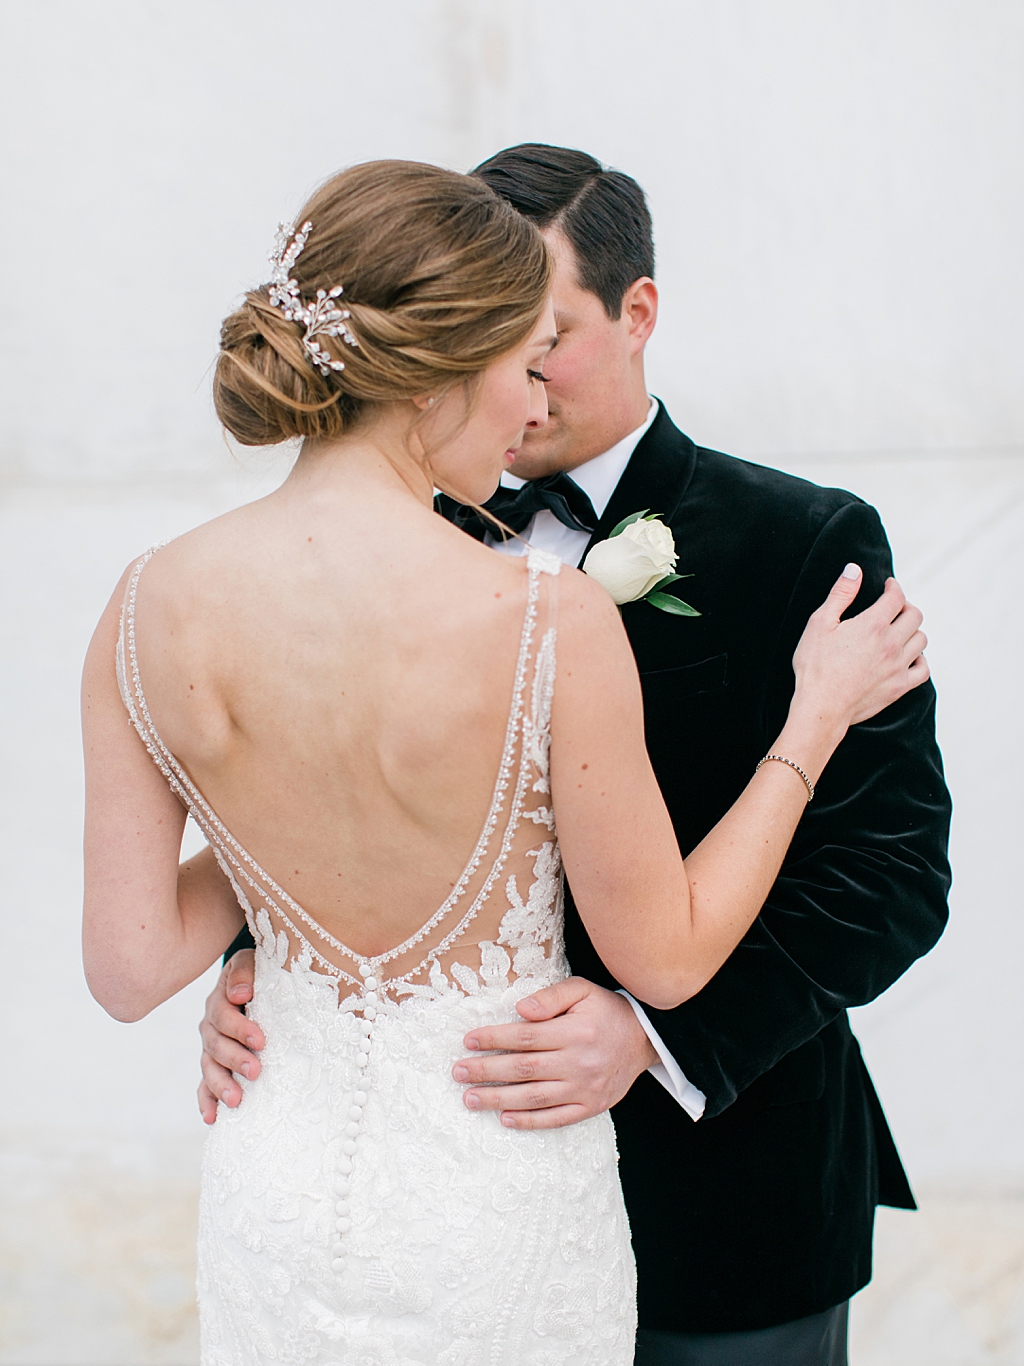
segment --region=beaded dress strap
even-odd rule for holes
[[[161,737],[150,714],[138,664],[135,628],[137,592],[142,571],[160,546],[148,550],[137,563],[130,578],[122,609],[117,647],[117,674],[121,695],[132,722],[158,768],[205,835],[223,872],[228,877],[257,944],[264,940],[245,887],[269,905],[293,937],[304,946],[322,971],[362,990],[367,975],[380,979],[383,966],[408,952],[442,924],[463,897],[472,875],[479,869],[504,809],[524,714],[523,701],[528,663],[536,624],[540,574],[557,575],[562,563],[555,556],[533,549],[529,552],[527,601],[501,761],[485,823],[468,862],[445,902],[418,930],[399,945],[377,956],[360,955],[327,931],[264,870],[225,825]],[[501,846],[478,893],[456,926],[412,969],[387,981],[389,988],[409,982],[453,946],[468,929],[489,896],[506,863],[522,815],[526,794],[526,765],[522,754]],[[292,915],[313,931],[320,941],[352,962],[359,978],[325,956],[292,919]]]

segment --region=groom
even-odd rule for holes
[[[471,1108],[500,1109],[522,1129],[572,1123],[612,1106],[639,1275],[638,1366],[699,1362],[704,1366],[844,1366],[848,1299],[870,1280],[873,1213],[879,1203],[914,1209],[913,1197],[845,1011],[882,993],[939,938],[947,916],[949,799],[934,736],[934,691],[928,683],[849,734],[827,768],[760,917],[710,985],[674,1011],[644,1010],[618,991],[594,952],[569,897],[565,935],[575,977],[540,994],[524,1025],[475,1030],[455,1071]],[[527,144],[500,152],[474,172],[542,229],[556,258],[554,296],[560,341],[546,364],[550,420],[530,433],[491,505],[498,516],[530,541],[574,564],[628,514],[648,509],[661,514],[674,533],[686,597],[702,615],[677,617],[636,602],[622,611],[644,690],[648,748],[684,853],[695,847],[741,792],[785,717],[794,682],[790,660],[805,623],[849,560],[866,571],[858,607],[872,603],[891,571],[890,550],[876,512],[858,499],[696,446],[647,393],[642,355],[658,313],[650,219],[641,187],[579,151]],[[237,1008],[251,996],[252,964],[247,954],[230,962],[208,1004],[200,1104],[212,1123],[216,1096],[236,1105],[241,1094],[228,1069],[256,1076],[262,1036]],[[488,523],[443,498],[442,513],[493,544]],[[519,554],[520,541],[494,547]]]

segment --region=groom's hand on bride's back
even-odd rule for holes
[[[599,1114],[620,1101],[638,1076],[660,1060],[626,998],[579,977],[571,977],[518,1003],[522,1023],[475,1028],[463,1039],[469,1054],[454,1065],[452,1076],[468,1086],[463,1101],[470,1110],[500,1110],[502,1123],[509,1127],[531,1129],[562,1127]]]
[[[640,1074],[659,1060],[626,998],[580,978],[570,978],[519,1003],[522,1024],[478,1028],[465,1038],[467,1050],[504,1050],[500,1056],[469,1056],[456,1064],[452,1074],[467,1085],[467,1108],[499,1110],[508,1128],[558,1128],[601,1113],[619,1101]],[[201,1026],[203,1079],[198,1089],[199,1108],[206,1124],[215,1123],[218,1101],[236,1108],[243,1095],[234,1073],[254,1080],[261,1070],[257,1054],[266,1044],[262,1030],[243,1013],[253,991],[254,953],[244,949],[229,959],[208,999]]]
[[[212,1125],[216,1121],[218,1101],[222,1101],[232,1109],[242,1100],[242,1090],[233,1074],[238,1073],[253,1081],[260,1073],[260,1060],[255,1054],[265,1046],[263,1031],[244,1012],[245,1004],[252,999],[254,982],[254,952],[249,948],[235,953],[224,967],[216,985],[207,1000],[205,1014],[199,1028],[203,1044],[201,1064],[203,1077],[197,1092],[200,1111],[205,1123]]]

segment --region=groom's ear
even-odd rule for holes
[[[632,353],[636,354],[643,349],[652,333],[657,322],[659,298],[657,287],[653,279],[645,276],[637,279],[625,292],[622,303],[622,316],[627,320]]]

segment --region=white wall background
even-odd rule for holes
[[[3,838],[0,1088],[0,1362],[12,1366],[187,1366],[197,1360],[191,1285],[192,1215],[201,1131],[193,1100],[203,982],[131,1028],[107,1020],[83,986],[77,939],[81,797],[76,685],[85,642],[118,574],[134,553],[266,488],[287,469],[281,457],[229,454],[213,420],[207,380],[220,320],[242,288],[261,279],[274,230],[323,176],[356,159],[403,155],[465,168],[504,144],[530,139],[582,146],[643,182],[655,213],[664,314],[649,354],[653,388],[696,440],[861,492],[883,512],[904,584],[926,611],[956,818],[954,920],[941,945],[855,1022],[923,1205],[920,1215],[881,1212],[876,1282],[855,1308],[856,1366],[1024,1364],[1024,1095],[1021,1084],[1021,711],[1024,449],[1021,232],[1024,228],[1024,7],[1012,0],[444,0],[308,0],[4,1],[2,24],[0,402]]]

